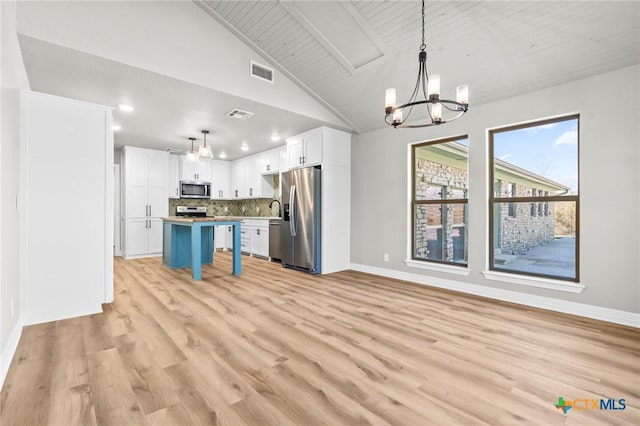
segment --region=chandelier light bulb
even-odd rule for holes
[[[396,123],[402,123],[403,119],[403,113],[402,109],[398,109],[393,112],[393,122]]]
[[[394,107],[396,106],[396,92],[395,88],[387,88],[385,92],[385,108]]]
[[[440,94],[440,75],[435,74],[428,77],[428,96],[431,100],[433,98],[438,99]]]
[[[456,95],[457,102],[461,103],[462,104],[468,104],[469,100],[468,85],[464,84],[462,85],[457,86],[456,91],[457,97]]]
[[[438,102],[437,103],[433,103],[431,109],[431,117],[434,123],[440,123],[442,118],[442,104]]]

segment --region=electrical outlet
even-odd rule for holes
[[[14,300],[15,299],[11,298],[10,303],[10,316],[13,317],[14,315]]]
[[[228,212],[228,206],[225,206],[224,209],[225,212]]]
[[[388,253],[384,253],[383,256],[383,261],[385,262],[389,262],[389,255]]]
[[[256,212],[259,213],[260,209],[259,207],[256,207]]]

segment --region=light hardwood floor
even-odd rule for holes
[[[1,394],[1,425],[140,425],[144,424],[311,425],[544,424],[638,424],[640,417],[640,330],[445,291],[351,271],[323,276],[312,276],[257,259],[243,257],[243,273],[239,278],[230,275],[230,253],[215,253],[216,266],[203,268],[203,282],[192,282],[188,270],[171,271],[161,266],[159,258],[126,261],[115,259],[115,303],[105,306],[102,314],[26,327]],[[553,406],[561,395],[565,400],[610,398],[627,400],[625,411],[571,410],[565,415]]]

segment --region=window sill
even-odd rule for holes
[[[482,273],[485,278],[489,280],[498,281],[522,285],[526,286],[542,288],[573,293],[580,293],[585,289],[584,285],[577,283],[563,281],[546,278],[519,275],[494,271],[483,271]]]
[[[467,267],[461,266],[456,266],[444,264],[439,264],[408,259],[403,261],[409,267],[440,272],[450,273],[459,275],[468,276],[471,271]]]

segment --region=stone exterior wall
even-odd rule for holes
[[[429,252],[427,245],[428,238],[434,239],[440,224],[442,229],[443,250],[441,258],[436,260],[454,261],[454,249],[453,238],[455,231],[453,225],[464,223],[463,206],[446,204],[442,206],[443,212],[440,205],[420,206],[416,212],[415,225],[416,230],[415,234],[414,255],[420,258],[435,258]],[[464,198],[468,187],[466,170],[439,163],[429,161],[425,159],[417,159],[415,171],[416,175],[416,198],[420,200],[444,198],[445,199]]]
[[[555,222],[555,213],[553,203],[538,202],[540,203],[514,203],[510,208],[509,203],[499,204],[499,211],[495,213],[499,215],[499,250],[495,253],[500,253],[514,255],[521,254],[533,247],[552,242],[554,238]],[[528,186],[517,184],[515,188],[515,197],[529,197],[539,195],[538,189]],[[501,197],[507,197],[512,196],[512,184],[508,182],[499,182],[498,187]]]
[[[532,207],[532,203],[513,203],[511,207],[508,203],[501,204],[497,213],[500,217],[498,228],[500,246],[496,252],[515,255],[524,253],[532,247],[552,242],[554,238],[555,214],[553,203],[538,202]],[[415,226],[414,257],[447,261],[454,261],[454,238],[462,228],[455,229],[454,224],[464,223],[463,205],[448,204],[441,207],[445,210],[441,211],[440,205],[418,206],[414,220]],[[415,161],[416,200],[465,198],[464,191],[468,190],[468,175],[466,170],[420,158]],[[539,196],[539,189],[519,184],[515,185],[516,193],[512,194],[512,182],[500,182],[498,188],[502,197],[516,196],[521,197]],[[428,239],[435,239],[438,228],[441,228],[443,246],[441,259],[428,251]]]

